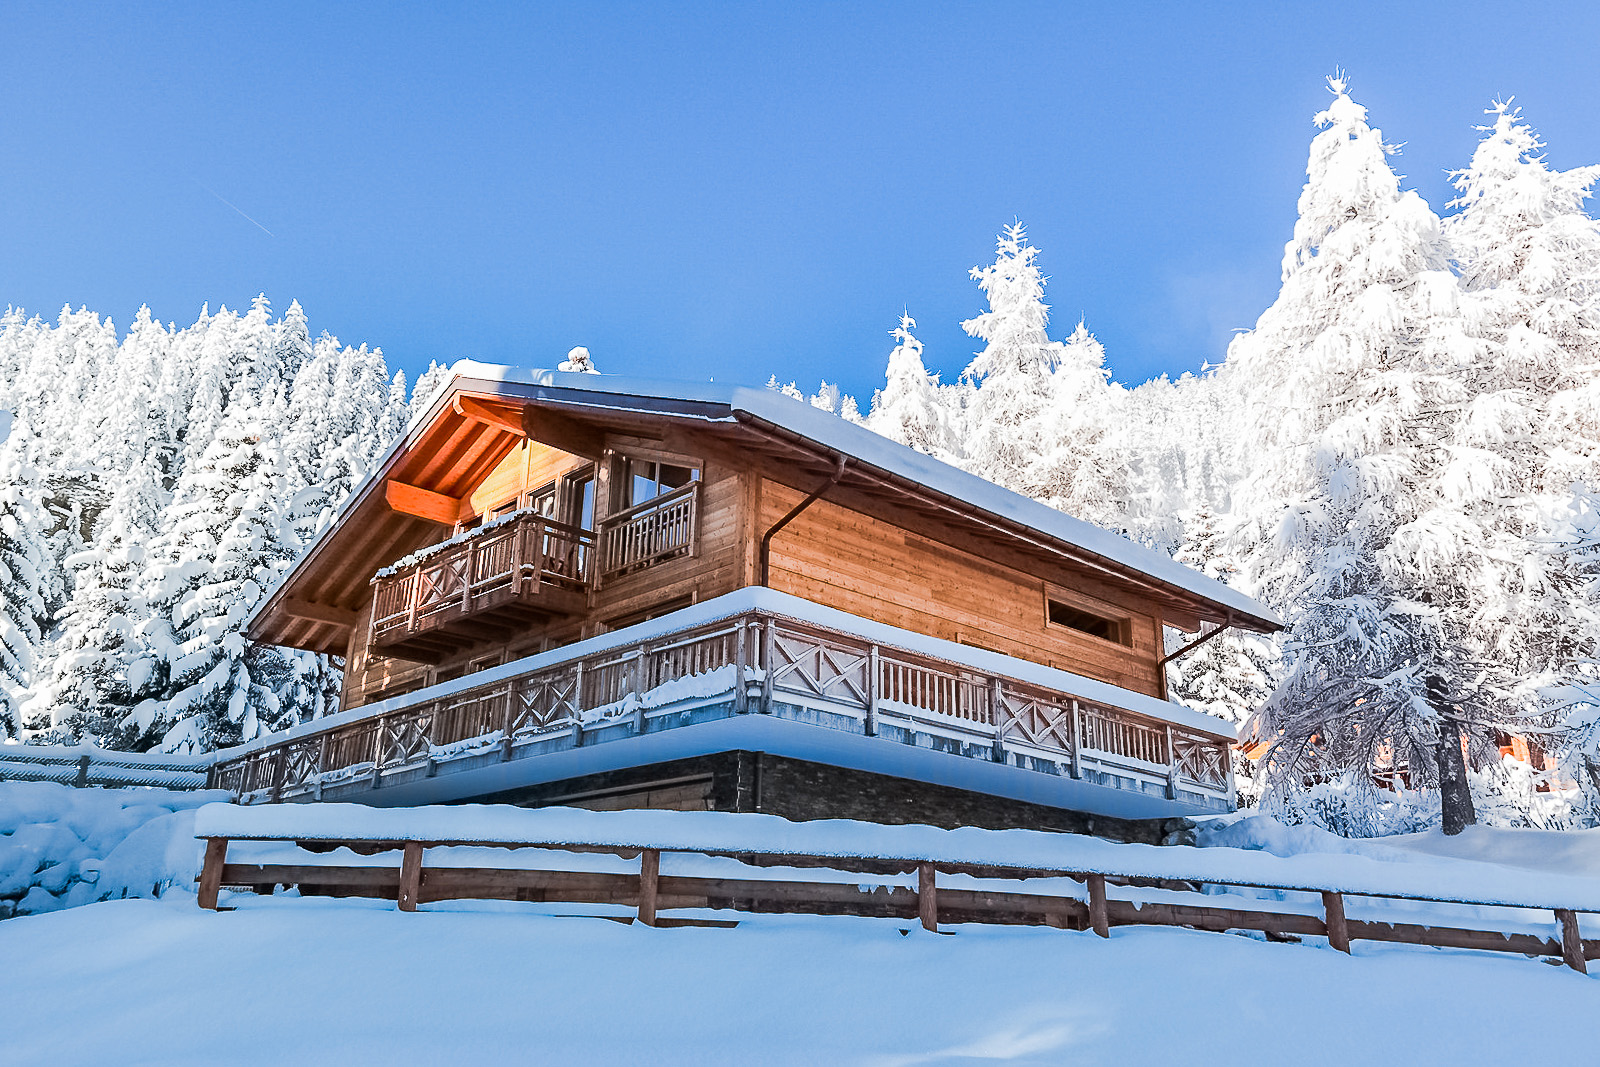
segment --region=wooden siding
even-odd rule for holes
[[[1068,573],[1032,574],[994,563],[879,519],[819,499],[773,539],[770,552],[771,588],[885,623],[1052,666],[1153,696],[1164,697],[1157,605],[1084,576]],[[1131,620],[1132,648],[1046,622],[1046,585],[1076,592],[1119,609]],[[759,530],[766,530],[804,497],[801,491],[764,479],[761,486]]]
[[[1166,695],[1161,658],[1161,606],[1144,594],[1062,566],[1034,565],[996,551],[997,560],[968,543],[949,544],[946,532],[907,515],[881,519],[828,500],[818,500],[772,540],[771,587],[870,619],[1049,665],[1157,697]],[[698,529],[694,553],[601,581],[590,596],[587,615],[532,627],[505,644],[475,646],[434,667],[366,654],[372,599],[368,596],[350,639],[343,706],[353,707],[467,672],[472,662],[502,661],[553,648],[638,620],[652,611],[705,600],[758,582],[760,537],[811,490],[810,477],[727,447],[712,434],[678,433],[670,442],[611,434],[604,438],[606,457],[630,456],[691,463],[701,468]],[[545,444],[512,448],[475,486],[462,489],[463,520],[558,479],[590,461]],[[1048,622],[1047,589],[1065,602],[1125,618],[1132,647]],[[597,479],[597,516],[605,516],[608,477]]]

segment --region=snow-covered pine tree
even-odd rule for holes
[[[1536,134],[1507,102],[1497,102],[1469,167],[1453,175],[1458,213],[1445,222],[1464,287],[1471,293],[1473,357],[1465,368],[1470,392],[1449,442],[1452,491],[1440,509],[1454,523],[1473,529],[1475,544],[1439,565],[1452,568],[1460,623],[1492,633],[1485,652],[1506,669],[1513,699],[1525,707],[1536,705],[1540,689],[1585,687],[1593,679],[1600,640],[1600,576],[1594,531],[1600,473],[1600,226],[1583,208],[1600,174],[1600,165],[1560,172],[1550,169]],[[1572,744],[1566,770],[1574,780],[1600,784],[1600,709],[1583,700],[1563,725]]]
[[[1458,288],[1435,215],[1413,191],[1402,192],[1388,161],[1391,150],[1337,77],[1329,80],[1335,99],[1315,120],[1324,130],[1314,138],[1293,239],[1285,250],[1282,292],[1254,328],[1231,344],[1225,371],[1248,399],[1248,448],[1259,460],[1238,491],[1252,546],[1249,581],[1283,611],[1288,621],[1286,679],[1252,722],[1258,736],[1271,742],[1269,799],[1288,804],[1307,784],[1339,777],[1354,791],[1371,790],[1374,773],[1392,768],[1415,784],[1439,786],[1447,833],[1473,820],[1461,749],[1463,732],[1479,747],[1493,740],[1489,722],[1508,713],[1496,690],[1486,684],[1482,649],[1443,621],[1437,600],[1439,548],[1460,531],[1428,530],[1426,517],[1435,504],[1446,413],[1463,398],[1455,369],[1464,348]]]
[[[951,416],[940,388],[938,375],[927,372],[922,357],[924,346],[911,332],[917,325],[907,312],[890,333],[896,343],[888,358],[885,386],[874,394],[865,425],[881,435],[919,451],[948,461],[957,458],[958,444],[953,431]]]
[[[982,477],[1019,492],[1034,495],[1040,490],[1040,461],[1047,448],[1047,413],[1055,398],[1054,374],[1063,346],[1047,337],[1049,307],[1044,301],[1045,279],[1037,264],[1039,249],[1028,243],[1024,225],[1014,221],[998,237],[996,262],[969,271],[989,300],[989,310],[961,323],[965,332],[987,343],[964,370],[963,379],[975,387],[968,405],[964,446],[967,467]]]
[[[1072,335],[1058,348],[1058,359],[1050,377],[1051,397],[1043,416],[1042,452],[1033,477],[1034,495],[1057,509],[1104,526],[1120,526],[1126,509],[1125,492],[1128,481],[1127,458],[1111,428],[1122,421],[1117,417],[1126,392],[1119,386],[1109,385],[1103,347],[1080,320]]]
[[[34,680],[41,639],[40,624],[47,613],[40,583],[46,555],[37,533],[42,525],[42,492],[32,456],[39,445],[28,428],[9,411],[0,411],[0,740],[18,735],[22,730],[42,726],[22,710],[28,690]]]

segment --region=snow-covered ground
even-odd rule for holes
[[[1111,937],[1042,928],[947,926],[931,935],[909,920],[740,915],[738,928],[652,928],[608,922],[597,914],[631,917],[631,908],[440,901],[408,915],[386,901],[224,894],[225,912],[201,911],[189,886],[198,869],[197,812],[170,808],[208,798],[147,791],[76,790],[30,782],[0,786],[0,813],[18,828],[0,835],[0,867],[53,869],[65,861],[37,848],[47,843],[99,878],[52,902],[84,905],[0,921],[0,1062],[156,1064],[423,1061],[726,1063],[1343,1063],[1402,1054],[1408,1065],[1485,1062],[1537,1054],[1557,1062],[1588,1063],[1600,980],[1526,957],[1358,942],[1348,957],[1313,939],[1297,945],[1172,929],[1116,927]],[[1600,831],[1556,834],[1475,829],[1454,840],[1431,834],[1357,842],[1256,817],[1209,823],[1201,840],[1326,865],[1484,884],[1546,871],[1584,880],[1600,875]],[[630,833],[773,832],[770,817],[504,810],[503,823],[552,820],[589,833],[615,822]],[[1021,848],[1058,835],[784,823],[797,848],[819,833],[867,835],[875,852],[907,836],[919,847]],[[206,809],[198,819],[445,819],[475,815],[471,808],[384,811],[329,805],[314,809]],[[1150,848],[1068,837],[1059,846],[1138,859],[1273,866],[1275,858],[1221,849]],[[161,899],[86,900],[159,886]],[[492,838],[496,809],[478,809],[480,828]],[[632,869],[626,860],[591,855],[593,863]]]
[[[758,918],[731,929],[654,929],[584,917],[548,917],[532,905],[434,904],[404,915],[385,902],[235,897],[236,912],[203,913],[186,893],[158,900],[113,901],[0,924],[0,1004],[7,1005],[0,1047],[7,1062],[59,1065],[330,1062],[801,1063],[1346,1063],[1398,1056],[1409,1064],[1513,1062],[1534,1053],[1559,1064],[1589,1062],[1600,988],[1596,980],[1523,958],[1357,944],[1353,958],[1322,948],[1176,930],[1118,928],[1108,942],[1085,932],[963,926],[936,936],[904,922],[839,918]]]

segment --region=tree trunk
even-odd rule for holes
[[[1459,834],[1467,826],[1476,823],[1475,811],[1467,778],[1459,726],[1452,720],[1441,717],[1438,745],[1436,749],[1440,788],[1443,832],[1448,836]]]

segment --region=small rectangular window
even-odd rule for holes
[[[1132,637],[1130,619],[1112,617],[1052,598],[1047,598],[1047,616],[1050,624],[1064,627],[1102,639],[1131,647]]]

